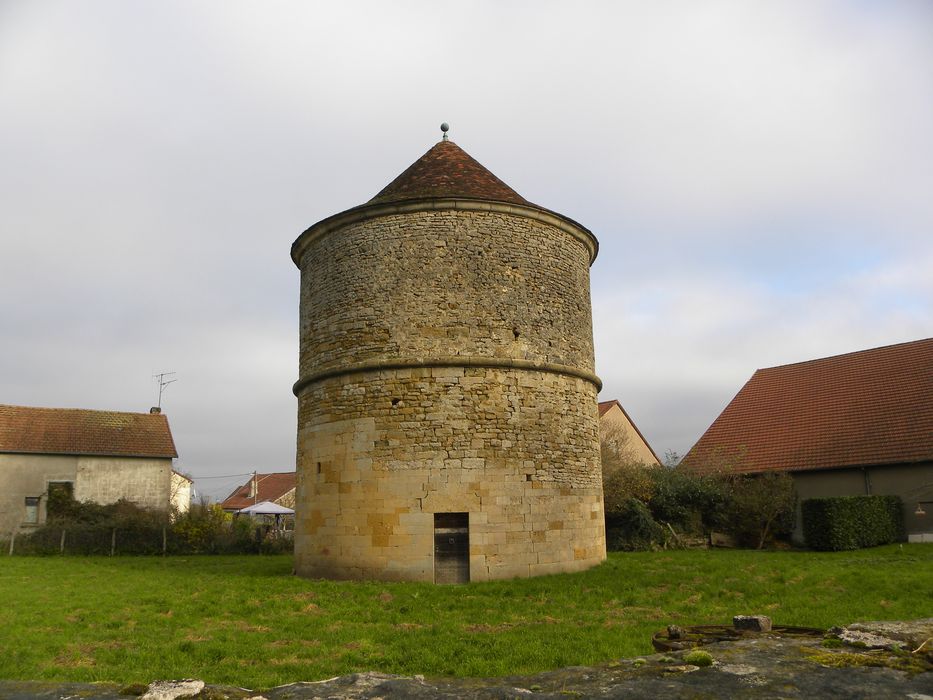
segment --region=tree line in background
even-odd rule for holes
[[[602,437],[601,445],[607,537],[607,545],[610,550],[634,551],[687,546],[691,542],[705,542],[712,532],[728,534],[738,546],[760,549],[789,538],[794,526],[796,503],[792,478],[785,473],[767,473],[751,476],[736,473],[736,464],[719,463],[714,471],[701,475],[676,467],[677,455],[669,455],[664,466],[645,465],[636,459],[625,430],[611,427]]]

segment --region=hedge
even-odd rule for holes
[[[3,553],[31,555],[44,554],[100,555],[119,554],[149,555],[158,554],[200,554],[275,553],[293,550],[291,533],[267,532],[268,528],[247,518],[233,519],[217,505],[193,504],[188,511],[171,521],[167,512],[144,508],[127,501],[104,505],[66,499],[58,510],[44,525],[28,532],[18,533],[13,540],[0,543]]]
[[[864,495],[808,499],[801,503],[803,534],[807,546],[815,550],[831,551],[850,550],[886,544],[904,539],[902,500],[896,496]]]
[[[233,523],[227,523],[202,537],[192,538],[185,532],[171,526],[160,527],[137,524],[125,524],[121,526],[68,522],[54,522],[27,533],[19,533],[13,542],[0,540],[0,555],[11,553],[19,555],[112,555],[203,554],[242,554],[291,552],[293,548],[292,533],[264,532],[264,527],[259,528],[248,518],[242,518]]]

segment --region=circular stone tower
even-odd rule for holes
[[[598,249],[593,233],[572,220],[527,201],[445,137],[367,203],[322,220],[305,231],[292,246],[292,258],[301,271],[299,380],[293,389],[298,396],[296,570],[299,576],[452,582],[529,576],[586,569],[606,559],[603,506],[589,282],[589,269]]]

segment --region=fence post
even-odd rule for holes
[[[110,557],[114,556],[115,551],[116,537],[116,529],[115,527],[112,531],[111,546]]]
[[[60,541],[60,554],[64,556],[66,536],[66,531],[63,526]]]
[[[11,536],[9,550],[9,556],[12,556],[14,552],[14,546],[16,534],[16,530],[15,529],[11,532]]]
[[[167,542],[166,529],[163,525],[162,532],[162,552],[163,558],[166,554],[167,548]]]

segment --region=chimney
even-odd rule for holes
[[[151,407],[149,411],[150,414],[160,414],[161,412],[161,408],[159,407]]]

